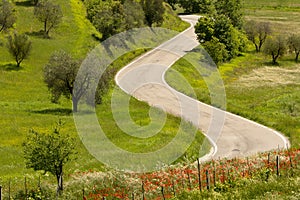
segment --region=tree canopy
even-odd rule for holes
[[[2,0],[0,3],[0,32],[1,32],[10,28],[13,27],[14,24],[16,20],[16,18],[13,7],[10,2],[6,0]]]
[[[55,28],[61,21],[63,16],[62,11],[60,6],[55,4],[48,0],[44,0],[46,1],[42,1],[38,2],[34,9],[34,14],[38,20],[42,22],[44,26],[43,30],[45,35],[45,37],[49,37],[49,33],[51,29]]]
[[[272,32],[270,25],[268,22],[259,22],[251,20],[251,21],[246,22],[245,26],[245,30],[248,38],[255,46],[256,50],[256,52],[260,52],[262,47],[265,42],[267,38]]]
[[[86,101],[87,104],[93,106],[102,102],[102,96],[107,92],[109,85],[109,81],[111,80],[114,69],[109,69],[104,72],[103,73],[97,85],[95,98],[90,98],[89,93],[91,85],[94,85],[98,75],[97,76],[98,72],[91,71],[87,71],[78,75],[78,71],[81,63],[79,60],[75,60],[72,56],[64,51],[56,51],[50,58],[48,63],[44,67],[44,80],[48,87],[52,95],[52,102],[57,103],[59,99],[63,94],[67,99],[71,99],[73,104],[73,111],[76,112],[78,111],[78,104],[81,99]],[[76,80],[77,82],[77,87],[74,86]]]
[[[29,38],[26,34],[19,34],[15,32],[11,35],[9,35],[7,39],[8,39],[7,47],[9,51],[9,52],[15,60],[18,68],[19,67],[20,67],[21,62],[29,56],[32,46],[32,44]]]
[[[48,172],[52,174],[56,177],[57,181],[57,192],[63,191],[63,173],[65,164],[71,161],[73,157],[72,156],[77,153],[76,150],[76,143],[74,138],[70,137],[70,135],[61,133],[61,127],[64,125],[60,119],[51,133],[41,133],[34,130],[31,130],[23,144],[24,157],[26,161],[26,168],[32,168],[36,171],[44,171],[44,174]]]
[[[290,47],[291,51],[295,53],[295,61],[298,62],[300,53],[300,34],[293,34],[289,37],[288,41],[289,49]]]
[[[282,35],[276,35],[278,36],[270,37],[267,39],[265,44],[264,49],[263,48],[265,54],[273,56],[272,57],[272,62],[273,64],[277,64],[277,59],[281,56],[285,54],[287,49],[287,45],[286,38]]]

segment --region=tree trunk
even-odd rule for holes
[[[296,56],[295,61],[298,62],[300,51],[298,52],[296,52]]]
[[[72,97],[73,108],[73,112],[78,112],[78,100],[74,97]]]
[[[63,168],[64,167],[60,166],[60,170],[59,170],[60,172],[56,175],[57,181],[57,198],[60,194],[61,196],[61,194],[63,190]]]

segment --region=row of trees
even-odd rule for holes
[[[53,3],[49,0],[40,1],[36,0],[33,0],[32,2],[34,6],[35,4],[34,13],[35,17],[41,22],[43,23],[43,30],[45,37],[49,37],[49,34],[50,30],[57,26],[61,21],[63,16],[62,13],[60,6]],[[7,30],[11,28],[12,28],[16,21],[16,15],[15,10],[12,4],[7,0],[2,0],[0,3],[0,32]]]
[[[257,52],[261,52],[263,50],[264,53],[272,56],[272,60],[273,64],[276,64],[279,57],[283,55],[288,52],[295,53],[295,60],[297,63],[299,59],[300,49],[300,34],[293,34],[287,37],[284,35],[273,35],[270,23],[266,22],[260,22],[252,20],[248,21],[245,25],[245,31],[250,42],[251,41],[255,47],[256,51]]]
[[[96,0],[85,0],[87,11],[87,16],[88,18],[100,33],[101,31],[102,35],[101,41],[103,41],[113,35],[133,28],[137,28],[142,27],[146,25],[151,27],[155,24],[160,26],[163,21],[163,15],[165,11],[163,4],[163,0],[143,0],[139,1],[135,0]]]
[[[35,0],[31,2],[36,5],[34,9],[34,14],[39,21],[43,23],[43,31],[44,37],[49,37],[50,30],[57,26],[61,21],[63,15],[60,6],[55,4],[48,0],[42,1]],[[15,32],[7,37],[7,47],[9,52],[15,60],[17,67],[20,67],[21,62],[28,57],[32,48],[32,44],[29,38],[26,34],[18,34],[15,30]],[[16,21],[16,16],[15,11],[12,4],[8,0],[3,0],[0,4],[0,32],[6,31],[13,27]]]

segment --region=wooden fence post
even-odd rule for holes
[[[202,187],[201,176],[201,170],[200,165],[199,158],[197,158],[198,173],[198,177],[199,187],[200,193],[202,191]]]
[[[279,170],[280,164],[279,157],[277,154],[276,159],[276,172],[278,177],[280,174],[280,168]]]
[[[162,185],[161,190],[162,195],[163,199],[164,200],[165,200],[164,187]]]
[[[207,186],[207,190],[210,190],[210,184],[209,173],[207,169],[206,171],[206,180]]]
[[[142,182],[142,199],[145,200],[145,193],[144,186],[144,182]]]

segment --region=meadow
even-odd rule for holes
[[[77,159],[68,164],[65,169],[66,176],[75,171],[84,171],[93,170],[102,171],[106,168],[88,152],[79,139],[73,119],[71,100],[62,97],[58,104],[51,103],[51,96],[46,85],[43,80],[43,67],[48,61],[52,53],[56,51],[63,50],[70,53],[77,59],[84,59],[88,52],[94,48],[99,42],[92,36],[99,34],[87,19],[83,3],[79,0],[72,0],[68,1],[58,0],[54,1],[61,6],[64,16],[61,24],[50,32],[50,39],[45,39],[39,34],[43,26],[33,15],[33,7],[27,1],[15,1],[14,7],[16,11],[17,19],[14,29],[19,33],[26,33],[32,42],[32,50],[28,59],[23,62],[20,68],[16,68],[15,63],[6,48],[6,38],[9,32],[1,33],[0,38],[0,106],[1,110],[0,117],[0,163],[1,167],[0,176],[0,185],[7,185],[8,181],[12,185],[11,192],[14,193],[23,185],[21,180],[25,177],[34,177],[36,178],[42,174],[34,172],[32,169],[26,169],[23,156],[22,145],[26,136],[31,129],[41,132],[50,133],[58,119],[62,119],[65,123],[61,133],[68,133],[77,139],[78,154]],[[147,142],[137,141],[137,145],[128,145],[128,138],[115,124],[110,107],[110,101],[111,89],[103,98],[103,104],[97,106],[97,114],[109,136],[116,144],[134,152],[137,152],[145,148],[147,152],[165,145],[161,137],[165,137],[168,141],[172,139],[178,130],[180,119],[167,114],[167,120],[165,126],[157,136],[149,139]],[[130,113],[133,119],[137,124],[146,125],[150,122],[149,113],[150,108],[146,103],[140,102],[133,98],[130,99]],[[162,26],[165,28],[172,28],[177,31],[181,31],[189,27],[189,24],[182,22],[167,6],[166,19]],[[133,52],[129,52],[111,65],[118,70],[138,56],[147,51],[147,49],[143,49]],[[195,149],[203,140],[204,136],[199,131],[193,146],[186,153],[192,156],[200,154]],[[43,178],[51,183],[53,182],[53,177],[47,173]],[[112,79],[110,86],[112,88],[116,87]],[[197,130],[191,127],[186,133]]]
[[[253,45],[249,43],[248,51],[228,63],[220,64],[219,71],[224,83],[226,89],[227,111],[234,113],[263,124],[281,132],[289,138],[293,147],[300,147],[300,126],[299,122],[300,118],[300,94],[299,85],[300,75],[299,64],[294,62],[294,54],[288,54],[280,58],[278,65],[274,66],[271,63],[271,57],[267,56],[262,53],[255,53]],[[262,1],[244,1],[246,20],[251,19],[270,22],[274,34],[281,33],[287,35],[299,32],[300,15],[299,6],[296,1]],[[168,71],[165,78],[172,87],[189,95],[193,93],[183,86],[182,82],[172,80],[181,80],[176,72],[179,72],[189,83],[193,87],[197,97],[199,100],[210,104],[210,93],[203,78],[195,68],[189,63],[183,57]],[[285,16],[284,22],[281,16]],[[280,3],[281,7],[276,6]]]
[[[89,51],[97,45],[97,41],[91,35],[99,34],[85,17],[85,13],[82,1],[78,0],[54,0],[62,6],[64,16],[63,21],[58,28],[50,32],[51,39],[45,39],[39,36],[38,32],[42,29],[42,25],[33,17],[33,7],[20,0],[15,5],[18,20],[15,27],[18,32],[28,34],[33,44],[33,48],[30,57],[22,63],[20,69],[16,69],[13,60],[8,53],[5,46],[7,34],[0,33],[0,142],[0,185],[4,185],[4,193],[6,198],[8,193],[15,194],[19,191],[24,191],[24,176],[28,186],[27,190],[36,189],[40,182],[45,191],[55,192],[54,178],[48,174],[37,173],[25,168],[21,144],[31,128],[41,132],[49,132],[59,118],[66,122],[62,131],[77,137],[76,127],[73,119],[70,100],[62,98],[58,104],[51,103],[49,91],[43,81],[43,67],[53,52],[62,49],[72,54],[75,58],[83,59]],[[134,179],[111,171],[105,174],[101,172],[109,170],[88,153],[78,137],[78,150],[77,159],[66,166],[66,189],[65,194],[68,199],[75,199],[84,197],[92,199],[102,199],[103,194],[114,188],[125,188],[132,196],[132,186],[138,195],[142,195],[142,179],[149,184],[149,188],[143,188],[159,199],[165,197],[177,199],[198,199],[199,197],[217,199],[222,195],[229,198],[234,194],[239,198],[252,198],[263,199],[272,192],[277,191],[274,198],[295,197],[299,194],[299,171],[295,171],[292,177],[289,162],[289,154],[276,152],[274,155],[280,154],[285,160],[281,167],[286,166],[287,171],[283,173],[282,179],[277,179],[274,166],[263,165],[256,162],[257,158],[253,158],[253,163],[259,165],[257,172],[253,166],[255,176],[247,180],[246,172],[248,168],[247,160],[234,160],[223,168],[234,170],[237,165],[241,165],[240,172],[244,171],[245,177],[240,177],[233,181],[229,179],[222,179],[222,172],[218,175],[219,187],[211,186],[221,190],[217,193],[209,191],[200,194],[197,190],[197,168],[193,165],[189,165],[192,169],[180,176],[173,171],[158,173]],[[299,83],[300,77],[299,64],[294,64],[292,55],[288,55],[280,59],[278,67],[270,64],[271,59],[260,53],[254,53],[254,48],[250,47],[249,51],[229,63],[223,64],[219,68],[226,87],[227,97],[227,110],[256,121],[280,131],[289,137],[293,147],[300,147],[300,96]],[[246,19],[253,19],[271,22],[275,32],[283,31],[287,33],[300,30],[300,6],[297,0],[276,1],[264,0],[250,0],[244,2]],[[164,142],[171,140],[178,130],[179,118],[168,115],[166,124],[158,135],[149,139],[147,145],[139,140],[135,140],[135,145],[127,145],[128,138],[114,123],[110,107],[111,89],[103,99],[103,104],[97,107],[97,114],[108,135],[115,143],[128,150],[138,153],[142,147],[149,151],[163,146]],[[182,74],[190,83],[193,87],[199,100],[210,103],[209,93],[203,80],[185,60],[181,59],[171,68]],[[137,124],[146,125],[150,122],[148,105],[131,97],[130,104],[130,113],[132,118]],[[172,28],[178,31],[184,30],[189,25],[179,21],[168,9],[163,27]],[[138,56],[148,50],[146,48],[136,52],[129,53],[114,63],[113,67],[119,69]],[[191,158],[199,153],[196,147],[203,142],[203,136],[197,131],[197,139],[187,152]],[[161,185],[152,184],[150,180],[168,180],[163,174],[172,176],[171,182],[165,183],[169,186],[163,194]],[[292,158],[295,165],[299,166],[299,151],[295,150]],[[266,167],[272,171],[269,182],[262,180],[266,173]],[[177,75],[170,70],[165,78],[174,80]],[[180,85],[173,81],[172,86],[182,92],[186,92]],[[183,164],[177,164],[177,171],[184,171]],[[122,186],[130,180],[137,184]],[[205,183],[205,167],[201,174]],[[175,188],[172,180],[180,181]],[[207,163],[207,170],[213,164]],[[266,153],[261,160],[266,161]],[[175,190],[177,196],[173,198]],[[218,162],[227,163],[227,160]],[[111,87],[115,85],[112,80]],[[191,180],[195,181],[190,185]],[[160,138],[165,137],[165,141]]]

